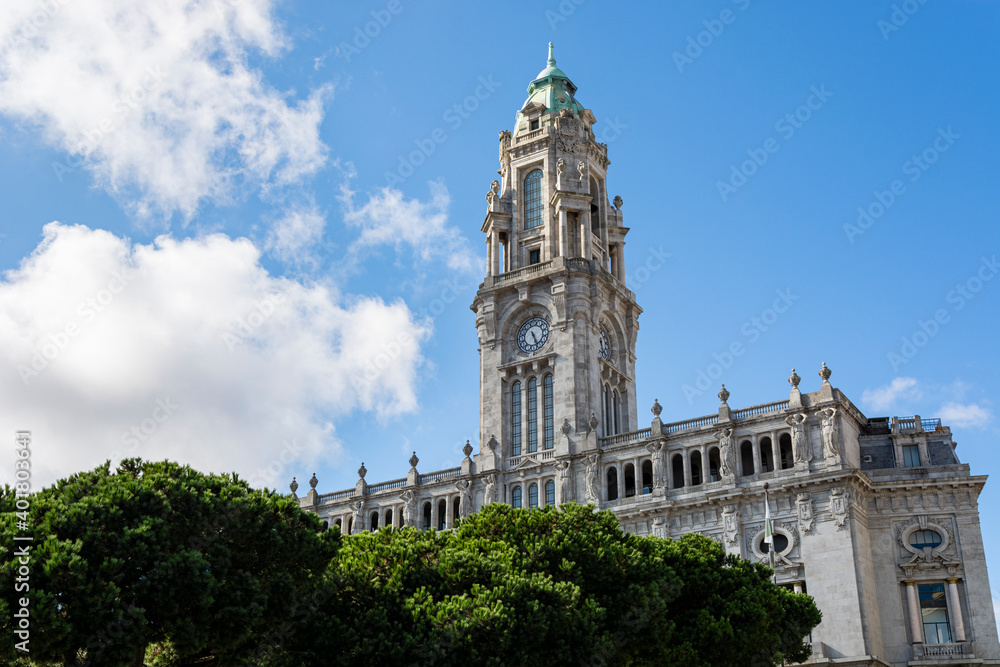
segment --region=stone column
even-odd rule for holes
[[[623,242],[618,244],[617,245],[616,259],[617,269],[617,278],[625,285],[624,247],[625,243]]]
[[[453,528],[453,509],[452,505],[453,501],[453,497],[450,496],[446,498],[446,505],[445,528],[449,529]]]
[[[565,209],[559,209],[559,240],[560,256],[564,257],[568,257],[568,239],[567,235],[568,231],[567,218],[567,213]]]
[[[582,211],[578,215],[579,220],[580,240],[580,256],[585,259],[590,259],[590,254],[589,249],[591,244],[590,239],[589,219],[590,213]]]
[[[910,621],[910,626],[913,643],[923,643],[922,618],[918,601],[916,585],[914,581],[910,580],[905,581],[908,606]]]
[[[951,615],[955,640],[959,642],[966,642],[966,636],[963,615],[958,591],[957,578],[948,578],[949,610]]]
[[[436,529],[438,525],[438,498],[430,498],[431,506],[431,523],[430,528]]]
[[[759,474],[762,472],[760,455],[759,442],[755,442],[752,440],[750,440],[751,444],[753,463],[754,461],[754,473]]]
[[[690,450],[683,450],[683,463],[684,485],[686,487],[690,487],[692,483],[690,460]]]
[[[499,245],[498,232],[494,229],[490,235],[490,249],[489,253],[490,257],[490,275],[497,275],[500,273],[499,268]]]
[[[700,447],[701,463],[701,480],[702,484],[708,483],[710,480],[710,465],[708,459],[708,446],[704,444]]]

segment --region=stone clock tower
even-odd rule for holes
[[[598,439],[637,429],[634,363],[640,309],[625,282],[624,245],[628,229],[623,226],[620,196],[610,205],[607,186],[608,148],[594,139],[595,116],[575,99],[577,88],[556,64],[551,42],[547,65],[528,86],[528,98],[516,114],[514,131],[499,132],[500,181],[494,181],[487,195],[488,211],[482,227],[487,246],[487,274],[473,302],[480,347],[481,427],[480,471],[505,470],[597,449]]]

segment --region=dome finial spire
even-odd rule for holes
[[[549,42],[548,47],[548,58],[547,65],[550,67],[556,67],[556,61],[554,55],[554,47],[553,42]]]

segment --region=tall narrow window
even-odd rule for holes
[[[513,383],[511,393],[511,456],[519,456],[521,453],[521,429],[522,425],[521,402],[521,383],[517,381]]]
[[[535,169],[528,174],[524,181],[524,229],[531,229],[542,225],[543,217],[543,209],[541,185],[543,175],[541,169]]]
[[[529,508],[538,508],[538,484],[531,484],[529,488],[528,495],[528,504]]]
[[[614,434],[611,426],[612,414],[611,403],[610,388],[605,384],[603,395],[604,401],[604,432],[606,437]]]
[[[528,382],[527,388],[528,428],[528,452],[533,453],[537,451],[538,442],[537,423],[537,383],[536,378],[531,378]]]
[[[951,643],[951,638],[944,584],[920,584],[918,588],[921,614],[924,633],[924,643],[931,644]]]
[[[518,509],[522,507],[522,490],[520,486],[515,486],[512,492],[512,508]]]
[[[903,451],[904,467],[920,467],[919,447],[916,445],[904,445],[902,448]]]
[[[673,455],[671,464],[673,479],[673,488],[681,488],[685,486],[683,459],[682,455],[678,453]]]
[[[618,477],[616,468],[610,467],[607,471],[606,475],[607,483],[607,499],[610,501],[618,499]]]
[[[621,433],[621,423],[618,419],[618,390],[616,389],[611,392],[611,409],[612,413],[611,426],[615,433]]]
[[[608,409],[608,387],[604,386],[602,394],[602,422],[605,436],[610,436]]]
[[[543,446],[546,450],[554,448],[554,427],[553,404],[553,378],[552,374],[546,374],[543,379],[543,409],[544,439]]]
[[[545,505],[555,505],[555,485],[553,480],[548,480],[545,484]]]
[[[636,489],[635,468],[632,463],[627,463],[624,468],[625,497],[631,497],[636,495]]]
[[[642,485],[641,494],[647,494],[652,493],[653,482],[652,463],[650,460],[644,460],[641,465]]]

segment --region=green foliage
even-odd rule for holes
[[[312,589],[336,553],[338,533],[325,532],[318,517],[301,512],[296,502],[268,491],[256,491],[232,475],[206,475],[171,462],[152,463],[135,459],[123,461],[114,474],[108,464],[62,481],[31,496],[31,532],[34,537],[30,568],[31,658],[37,664],[142,665],[149,645],[161,644],[159,664],[186,664],[197,656],[237,657],[256,648],[257,638],[289,615],[297,598]],[[19,594],[13,593],[17,562],[12,556],[14,531],[14,496],[8,489],[0,497],[0,604],[1,660],[8,664],[24,655],[15,653],[10,612]]]
[[[345,538],[336,570],[327,578],[325,592],[310,614],[268,656],[270,666],[281,667],[321,662],[340,665],[591,665],[764,666],[807,657],[802,639],[821,619],[811,599],[770,584],[768,569],[727,555],[719,544],[697,534],[674,541],[623,534],[613,514],[575,505],[524,511],[493,504],[449,532],[386,529]]]
[[[722,546],[698,534],[671,541],[623,533],[613,514],[574,504],[530,510],[492,504],[448,532],[383,529],[342,538],[290,499],[252,489],[233,475],[204,475],[178,464],[129,460],[112,473],[107,465],[65,480],[32,496],[31,664],[12,649],[14,498],[9,489],[0,495],[0,628],[7,638],[0,650],[2,664],[178,667],[188,665],[279,667],[326,665],[670,665],[681,667],[762,667],[803,660],[809,653],[801,641],[821,619],[812,599],[770,584],[768,568],[726,555]]]

